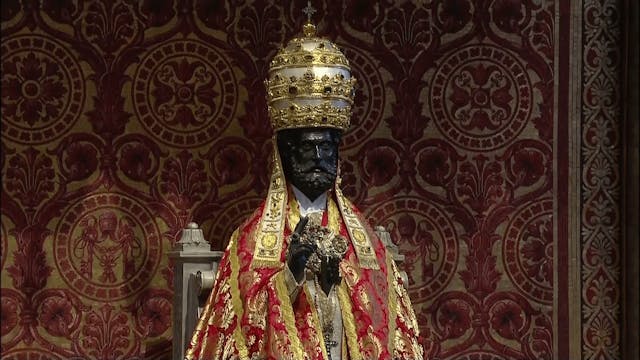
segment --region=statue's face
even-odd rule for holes
[[[314,200],[323,193],[332,188],[337,176],[338,156],[338,148],[341,134],[338,130],[328,129],[302,128],[304,129],[295,129],[283,130],[278,133],[278,146],[286,179],[306,195],[309,199]]]

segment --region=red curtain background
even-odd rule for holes
[[[617,203],[620,199],[620,97],[619,88],[621,11],[615,1],[587,0],[577,3],[531,0],[313,1],[320,34],[338,43],[350,61],[358,83],[352,129],[345,135],[341,150],[344,191],[374,223],[387,227],[404,255],[410,293],[425,342],[435,341],[438,359],[518,359],[619,358],[620,224]],[[231,232],[258,204],[267,190],[271,132],[266,110],[264,84],[270,59],[281,45],[300,31],[306,1],[159,1],[2,0],[2,85],[1,326],[3,359],[66,359],[74,357],[100,359],[169,358],[171,346],[172,268],[166,255],[188,222],[196,220],[215,249],[223,249]]]

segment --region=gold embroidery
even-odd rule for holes
[[[296,199],[294,195],[289,191],[288,195],[289,197],[289,205],[288,218],[287,218],[289,227],[292,231],[293,230],[300,220],[300,212],[298,204]]]
[[[397,302],[395,287],[397,286],[397,275],[392,263],[394,261],[387,252],[386,260],[387,270],[387,282],[389,287],[393,287],[388,289],[388,305],[389,309],[388,326],[388,349],[390,354],[394,357],[394,351],[395,345],[394,345],[396,330]]]
[[[217,324],[217,319],[213,317],[210,318],[209,325],[219,326],[224,329],[227,329],[231,324],[235,315],[232,306],[225,306],[220,320],[220,324]],[[229,293],[230,287],[226,281],[221,288],[220,293],[224,294],[223,300],[226,305],[230,299],[230,295]]]
[[[218,343],[223,343],[224,345],[223,347],[219,347],[219,348],[215,357],[216,359],[221,358],[228,358],[232,356],[235,352],[235,343],[234,339],[230,339],[230,340],[225,342],[223,337],[221,333]]]
[[[370,300],[367,292],[365,288],[364,287],[360,287],[357,291],[358,296],[360,301],[363,305],[365,309],[366,310],[370,312],[372,309],[371,301]]]
[[[262,329],[266,328],[266,322],[267,316],[266,311],[268,306],[267,303],[267,293],[264,291],[259,291],[255,296],[247,298],[247,316],[249,323],[253,325]]]
[[[304,351],[295,324],[295,318],[292,306],[284,280],[283,272],[280,272],[274,276],[276,291],[281,307],[281,311],[291,346],[291,350],[295,359],[304,359]]]
[[[364,227],[357,216],[352,210],[353,206],[344,196],[336,183],[335,190],[336,197],[341,214],[351,239],[353,240],[354,248],[358,258],[360,267],[364,269],[372,269],[379,270],[379,266],[369,238]]]
[[[338,288],[338,294],[343,321],[343,325],[346,335],[350,356],[350,360],[363,360],[358,343],[358,336],[356,331],[355,320],[352,310],[351,303],[348,292],[349,292],[346,282],[342,281]]]
[[[306,298],[310,306],[312,318],[313,323],[311,329],[321,329],[320,324],[319,315],[317,310],[316,305],[313,301],[308,301],[312,298],[307,285],[305,285],[304,290]],[[318,336],[317,333],[315,334],[317,337],[320,345],[320,349],[322,353],[324,359],[328,358],[325,345],[324,340],[322,336]]]
[[[371,331],[373,327],[369,326],[367,336],[363,340],[363,349],[369,349],[368,356],[373,359],[377,359],[380,358],[382,350],[382,346],[380,343],[380,341],[372,331]]]
[[[400,285],[400,284],[397,280],[394,286],[399,299],[402,305],[407,309],[410,322],[406,325],[411,328],[418,334],[419,330],[416,317],[410,302],[409,296],[405,287]],[[396,264],[393,261],[392,264],[393,270],[395,274],[399,274]],[[396,279],[400,278],[396,275]]]
[[[229,255],[231,268],[230,282],[231,292],[231,302],[236,315],[236,324],[233,335],[239,355],[241,359],[248,359],[248,350],[241,330],[242,330],[241,322],[244,312],[242,301],[240,294],[238,279],[239,279],[239,263],[237,249],[237,244],[238,230],[236,230],[231,237],[231,243],[229,251]]]
[[[334,200],[330,196],[327,203],[327,207],[328,215],[327,213],[328,221],[328,225],[329,229],[333,231],[333,233],[338,234],[340,233],[340,212]]]
[[[274,235],[276,234],[267,234],[263,236],[261,241],[262,241],[263,246],[268,249],[273,249],[277,243],[277,237]]]
[[[278,268],[281,264],[280,257],[282,252],[283,242],[283,233],[287,199],[287,192],[275,135],[273,138],[274,149],[273,164],[273,169],[267,197],[263,212],[258,226],[257,239],[253,256],[252,264],[252,268],[263,267]]]
[[[396,331],[395,342],[396,352],[401,351],[410,352],[412,355],[412,359],[423,360],[423,350],[417,339],[419,335],[419,330],[416,317],[410,302],[408,294],[405,288],[400,284],[398,272],[395,262],[391,261],[391,268],[395,278],[393,285],[393,289],[390,289],[390,294],[395,293],[397,297],[397,303],[396,307],[398,311],[396,316],[408,327],[408,332],[404,332]]]
[[[190,346],[185,355],[185,359],[195,359],[195,350],[200,348],[200,358],[204,357],[202,352],[209,348],[210,339],[208,335],[208,327],[215,324],[209,324],[212,320],[217,321],[214,312],[214,298],[220,294],[226,294],[230,289],[233,293],[233,275],[230,279],[231,285],[224,279],[219,276],[222,269],[219,269],[215,287],[210,296],[197,323],[190,342]],[[222,321],[221,328],[230,325],[234,315],[234,310],[233,305],[229,304],[225,306],[219,320]],[[237,228],[231,237],[227,248],[231,256],[230,263],[233,272],[233,255],[235,255],[236,245],[238,234]],[[217,340],[213,339],[214,343]],[[220,344],[219,339],[217,344]]]
[[[342,271],[344,281],[346,281],[349,286],[352,287],[360,281],[360,275],[353,265],[350,261],[343,261],[340,266],[340,268]]]

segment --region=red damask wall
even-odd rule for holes
[[[620,357],[619,302],[619,134],[620,9],[614,0],[559,1],[539,0],[347,1],[313,1],[320,33],[340,44],[359,80],[352,128],[342,145],[344,189],[374,224],[386,225],[405,257],[408,286],[426,345],[435,343],[433,355],[443,359],[614,359]],[[234,228],[252,212],[266,192],[271,133],[267,117],[264,85],[269,61],[279,46],[301,29],[303,1],[146,1],[2,0],[2,85],[1,326],[3,359],[70,358],[120,359],[169,357],[171,345],[172,269],[166,255],[188,222],[198,221],[214,248],[222,249]]]

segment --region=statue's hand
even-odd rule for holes
[[[308,220],[308,217],[302,217],[290,237],[290,242],[288,250],[288,266],[297,282],[299,282],[303,279],[306,265],[310,257],[316,250],[316,244],[304,244],[300,242],[300,236],[304,230]]]
[[[321,269],[319,277],[320,285],[327,296],[333,285],[337,285],[340,283],[341,279],[339,268],[340,263],[342,259],[337,257],[329,257],[321,259]]]

